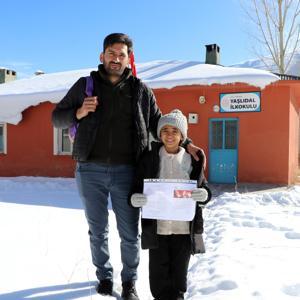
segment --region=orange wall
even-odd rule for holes
[[[291,94],[291,98],[289,116],[290,128],[289,141],[290,145],[289,150],[289,181],[290,183],[294,182],[295,178],[297,178],[298,172],[299,147],[299,108],[295,89],[293,89]],[[300,92],[300,86],[297,91]]]
[[[51,122],[51,115],[54,105],[48,102],[46,102],[34,107],[32,106],[23,112],[23,120],[17,125],[7,124],[7,155],[0,155],[0,176],[21,176],[25,175],[30,176],[52,176],[57,177],[61,176],[65,177],[69,177],[73,176],[74,164],[70,156],[53,156],[53,128]]]
[[[247,182],[258,182],[287,183],[288,179],[289,137],[289,107],[288,90],[272,86],[262,92],[261,99],[261,113],[249,113],[245,116],[240,116],[240,131],[239,154],[239,180]]]
[[[290,135],[290,105],[289,86],[272,85],[263,90],[261,94],[261,112],[225,113],[213,112],[213,105],[219,105],[219,93],[243,92],[258,91],[260,89],[244,85],[238,84],[236,85],[227,85],[223,86],[215,85],[208,87],[178,87],[170,90],[162,89],[155,92],[160,107],[165,114],[175,107],[181,109],[187,117],[189,113],[198,113],[199,120],[198,124],[189,124],[189,135],[195,144],[204,149],[207,155],[209,165],[209,118],[238,118],[239,122],[238,165],[238,181],[243,182],[259,182],[282,183],[289,183],[294,180],[293,176],[289,176],[291,166],[288,161],[289,157],[290,148],[297,144],[297,141],[289,141]],[[294,115],[292,122],[294,127],[294,131],[298,131],[298,116]],[[199,104],[198,100],[200,95],[206,96],[206,104]]]
[[[229,85],[193,86],[178,87],[171,89],[162,89],[154,90],[158,103],[162,111],[166,113],[175,108],[180,108],[187,117],[189,113],[198,113],[198,124],[189,124],[189,131],[188,135],[192,138],[194,143],[204,149],[209,165],[209,118],[239,118],[238,169],[238,182],[292,183],[295,178],[295,170],[298,166],[299,106],[299,98],[300,92],[295,87],[291,87],[287,82],[282,81],[265,88],[261,94],[261,112],[233,113],[221,113],[213,111],[213,105],[219,105],[219,93],[225,93],[259,91],[259,89],[242,84]],[[51,122],[51,115],[54,105],[47,102],[34,107],[30,107],[23,112],[23,119],[17,126],[8,124],[7,129],[7,155],[0,155],[0,176],[52,176],[73,177],[75,164],[70,156],[53,155],[53,128]],[[206,104],[199,104],[199,96],[205,96]],[[206,176],[209,176],[207,164]]]

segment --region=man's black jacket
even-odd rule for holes
[[[98,96],[99,105],[94,113],[90,113],[85,117],[78,121],[76,118],[76,110],[81,107],[85,97],[86,78],[82,77],[73,85],[66,95],[57,105],[52,114],[52,121],[55,127],[62,128],[69,128],[75,123],[79,124],[75,138],[73,148],[73,158],[82,162],[88,161],[95,145],[98,130],[101,125],[101,116],[106,116],[109,112],[105,111],[105,106],[101,105],[101,92],[99,87],[101,84],[101,79],[99,79],[99,73],[103,68],[100,64],[98,72],[91,72],[94,83],[94,89],[93,96]],[[131,101],[130,105],[131,109],[131,115],[133,123],[132,130],[132,143],[130,143],[134,157],[135,162],[138,161],[139,156],[148,145],[149,131],[156,137],[156,132],[158,120],[161,116],[161,112],[157,106],[155,97],[152,91],[139,79],[133,76],[128,68],[124,72],[126,76],[122,76],[121,81],[118,83],[121,89],[129,88]],[[105,126],[112,126],[116,125],[114,122]],[[113,136],[116,140],[119,137]],[[104,133],[109,131],[102,130]]]
[[[151,145],[151,151],[146,150],[143,154],[138,165],[132,193],[143,193],[143,179],[153,179],[158,178],[160,165],[159,150],[163,145],[162,143],[152,142]],[[143,249],[154,249],[158,247],[157,225],[157,221],[152,219],[142,219],[142,230],[141,243]],[[208,203],[211,198],[211,192],[207,185],[207,182],[204,175],[204,155],[202,151],[198,151],[197,154],[200,161],[196,161],[191,155],[192,161],[192,171],[190,177],[191,180],[197,180],[197,186],[207,189],[208,197],[204,204]],[[203,234],[203,225],[202,208],[196,203],[196,210],[194,219],[190,222],[191,242],[191,248],[192,254],[199,253],[200,249],[197,248],[196,238],[199,238],[199,234]]]

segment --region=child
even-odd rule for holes
[[[191,222],[185,221],[171,221],[147,219],[142,219],[142,249],[149,249],[149,275],[151,292],[155,300],[179,300],[184,299],[184,294],[187,288],[187,272],[191,253],[192,254],[204,252],[202,237],[203,230],[202,207],[211,199],[211,192],[206,186],[206,181],[204,177],[204,155],[200,150],[198,153],[199,161],[194,160],[180,145],[187,138],[187,120],[180,110],[174,110],[167,114],[161,117],[158,124],[157,135],[162,142],[153,142],[151,145],[151,150],[144,153],[138,166],[137,171],[134,189],[134,193],[131,197],[131,204],[135,207],[141,207],[147,203],[147,196],[143,194],[143,179],[148,178],[175,179],[188,179],[197,180],[197,186],[199,187],[192,191],[192,198],[197,201],[195,217]]]

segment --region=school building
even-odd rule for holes
[[[153,64],[145,64],[137,69],[143,79],[152,87],[162,112],[166,113],[175,108],[179,109],[187,116],[189,124],[188,136],[192,139],[194,144],[203,148],[207,157],[206,175],[209,181],[215,183],[233,183],[240,182],[293,184],[297,181],[299,154],[299,126],[300,80],[291,77],[284,80],[270,76],[271,80],[265,85],[256,84],[266,74],[256,70],[242,71],[234,76],[229,68],[211,65],[207,62],[199,67],[197,63],[172,64],[172,69],[166,69],[166,64],[157,62]],[[5,93],[0,89],[0,176],[30,176],[73,177],[75,164],[71,157],[71,146],[67,129],[54,129],[51,122],[51,112],[70,86],[66,87],[60,94],[55,90],[55,98],[48,89],[44,95],[41,90],[35,94],[36,102],[21,109],[22,119],[15,124],[9,123],[9,117],[1,117],[1,107],[10,107],[3,104],[15,99],[10,89],[21,89],[16,80]],[[28,79],[28,84],[37,84],[48,78],[46,74],[37,79]],[[29,99],[34,92],[30,94],[25,91],[19,101]],[[153,71],[160,67],[160,76]],[[205,73],[199,78],[200,70]],[[255,77],[257,81],[251,81]]]

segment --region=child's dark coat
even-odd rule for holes
[[[160,159],[159,156],[159,149],[164,145],[161,143],[154,142],[151,144],[152,150],[144,152],[137,168],[136,178],[134,184],[133,193],[143,193],[143,179],[151,179],[158,178],[159,174]],[[157,220],[151,219],[142,219],[142,230],[141,243],[143,249],[153,249],[158,248],[157,225]],[[199,244],[194,241],[199,235],[203,233],[203,224],[202,209],[197,203],[196,208],[195,218],[190,222],[191,250],[192,254],[200,253],[200,249],[195,245]],[[204,156],[202,152],[198,151],[199,162],[192,157],[192,171],[190,177],[191,180],[197,180],[197,186],[204,188],[208,191],[208,198],[205,204],[211,199],[211,191],[206,185],[206,180],[204,176],[203,164],[204,162]]]

